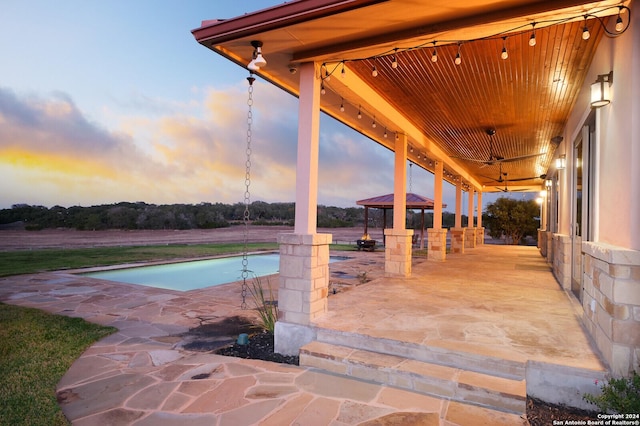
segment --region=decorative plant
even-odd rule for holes
[[[260,326],[265,330],[271,333],[274,333],[276,320],[277,322],[278,314],[277,301],[275,300],[269,280],[267,278],[267,291],[266,293],[260,277],[255,276],[248,288],[251,295],[260,318]]]
[[[640,376],[634,370],[631,376],[626,378],[612,379],[602,386],[602,394],[598,396],[587,394],[583,395],[583,399],[590,403],[595,405],[603,412],[624,414],[633,413],[640,413]]]

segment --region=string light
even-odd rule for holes
[[[462,61],[461,59],[461,55],[460,50],[461,43],[459,41],[458,46],[458,50],[456,56],[454,60],[455,65],[460,65]]]
[[[324,84],[324,79],[321,83],[321,94],[324,95],[326,94],[326,92]]]
[[[358,111],[358,113],[357,118],[360,119],[362,118],[361,110],[361,106],[359,106]]]
[[[584,40],[588,40],[590,37],[590,33],[587,25],[587,21],[588,15],[583,16],[585,20],[585,24],[583,28],[582,39]]]
[[[532,33],[528,42],[529,46],[533,47],[535,46],[537,42],[535,32],[535,28],[536,22],[533,22],[532,25]]]
[[[323,75],[323,79],[327,79],[331,75],[341,66],[341,73],[344,78],[346,71],[345,62],[352,61],[374,60],[374,64],[372,70],[372,75],[377,75],[379,71],[375,62],[377,58],[391,55],[391,67],[395,69],[399,66],[398,57],[398,52],[420,49],[432,44],[433,48],[431,58],[432,62],[436,63],[438,59],[437,50],[437,43],[458,43],[458,52],[454,60],[455,65],[460,65],[462,61],[460,47],[464,43],[495,39],[499,36],[504,39],[502,34],[524,32],[524,27],[532,26],[531,34],[527,43],[532,47],[537,44],[535,27],[541,25],[556,25],[568,23],[580,17],[584,17],[585,23],[582,36],[587,41],[591,35],[588,29],[587,22],[588,18],[595,18],[600,24],[607,35],[615,37],[626,31],[629,25],[628,21],[625,26],[625,19],[621,16],[623,12],[630,12],[629,7],[623,5],[621,6],[611,6],[598,9],[586,14],[556,19],[552,19],[530,23],[509,29],[496,34],[475,39],[459,40],[439,40],[429,41],[412,47],[402,48],[396,47],[384,53],[379,54],[375,56],[341,60],[332,71],[327,70]],[[615,31],[610,31],[605,24],[604,20],[597,16],[615,7],[618,9],[618,13],[615,27]],[[507,49],[505,45],[503,51]]]
[[[378,72],[376,66],[376,60],[374,57],[374,63],[372,71],[372,75],[373,77],[377,77],[378,76]]]
[[[372,128],[376,128],[377,126],[375,118],[375,116],[373,117]]]
[[[623,20],[622,19],[621,15],[622,7],[619,7],[619,9],[617,17],[615,26],[615,30],[618,32],[622,32],[624,28]]]
[[[501,58],[504,60],[506,60],[509,56],[506,47],[506,41],[507,37],[503,37],[503,46],[501,54]]]
[[[384,132],[383,137],[386,139],[388,136],[386,126]]]
[[[345,111],[344,103],[344,99],[342,98],[341,100],[340,111],[343,112]]]

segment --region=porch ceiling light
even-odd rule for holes
[[[610,91],[610,86],[612,85],[613,77],[613,71],[609,72],[611,73],[599,75],[596,80],[591,86],[591,104],[592,108],[599,108],[609,104],[611,102]]]
[[[262,50],[263,42],[254,40],[250,43],[254,48],[252,59],[247,67],[251,71],[258,71],[262,67],[266,67],[267,63],[262,54]]]

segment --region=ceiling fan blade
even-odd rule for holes
[[[546,179],[546,175],[544,174],[542,175],[524,178],[514,178],[508,180],[510,181],[524,181],[538,179]]]
[[[516,161],[523,160],[536,157],[543,155],[542,153],[537,153],[539,154],[532,154],[507,158],[504,158],[500,160],[494,160],[497,162],[511,162]]]

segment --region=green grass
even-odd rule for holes
[[[57,404],[55,390],[56,385],[75,360],[94,342],[116,331],[114,327],[105,327],[89,323],[79,318],[72,318],[45,313],[36,309],[13,306],[0,303],[0,425],[64,425],[69,424]]]
[[[169,260],[194,258],[242,252],[244,245],[240,243],[229,243],[227,244],[176,245],[87,248],[69,249],[59,249],[25,250],[0,252],[0,277],[14,275],[66,269],[72,269],[99,266],[103,266],[144,261]],[[248,243],[249,251],[272,250],[278,250],[278,243]]]

